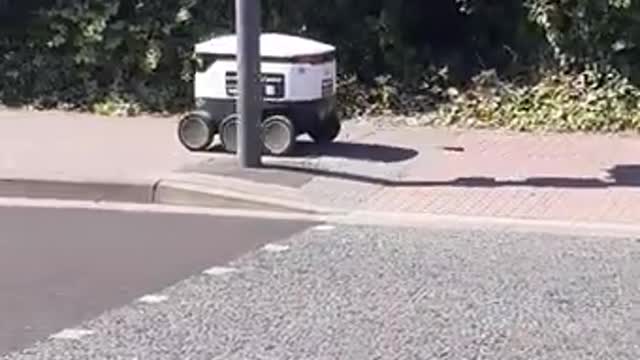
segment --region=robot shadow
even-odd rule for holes
[[[340,171],[327,170],[314,168],[306,168],[285,164],[270,164],[270,169],[300,173],[311,175],[365,183],[375,185],[391,187],[440,187],[475,188],[525,187],[560,189],[604,189],[620,187],[629,188],[640,188],[640,164],[621,164],[606,170],[607,179],[598,178],[560,177],[532,177],[520,180],[500,180],[490,177],[461,177],[449,180],[418,180],[404,181]]]
[[[401,162],[415,158],[419,154],[416,150],[402,147],[393,146],[378,144],[371,144],[347,142],[335,142],[328,144],[318,144],[313,142],[303,141],[299,141],[290,157],[328,157],[388,163]]]
[[[325,157],[386,163],[403,162],[414,158],[419,155],[419,152],[413,149],[379,144],[372,144],[345,142],[339,141],[327,144],[319,144],[309,141],[298,141],[295,147],[291,153],[285,156],[281,156],[278,158],[316,158]],[[223,151],[220,145],[216,144],[210,151],[217,153],[222,153]]]

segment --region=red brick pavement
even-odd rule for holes
[[[487,131],[448,131],[420,128],[375,129],[367,125],[362,127],[348,125],[342,137],[344,142],[379,145],[383,147],[351,147],[352,154],[337,154],[319,162],[317,166],[324,169],[397,181],[393,186],[372,182],[318,177],[303,189],[314,201],[342,207],[369,210],[419,212],[443,214],[628,223],[640,224],[640,136],[542,135],[513,134]],[[46,178],[62,176],[83,178],[118,178],[151,174],[166,174],[192,163],[197,164],[214,156],[189,154],[178,143],[175,137],[175,119],[107,119],[86,115],[50,112],[40,113],[1,111],[0,116],[1,141],[0,176]],[[390,154],[385,154],[384,145],[414,150],[420,155],[401,161],[383,161]]]
[[[383,187],[361,206],[367,210],[419,212],[442,214],[597,222],[607,222],[640,224],[640,137],[626,136],[508,134],[483,131],[470,131],[449,137],[446,143],[447,149],[460,148],[465,151],[448,151],[441,148],[436,161],[432,158],[411,163],[404,169],[404,178],[393,186]],[[412,138],[419,138],[414,132]]]

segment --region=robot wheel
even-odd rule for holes
[[[266,118],[262,124],[262,129],[261,133],[264,146],[267,152],[272,155],[278,156],[285,155],[291,152],[294,148],[297,134],[294,124],[289,118],[283,115],[274,115]]]
[[[201,111],[195,111],[187,114],[181,119],[178,125],[178,136],[179,140],[184,147],[191,151],[202,151],[207,149],[212,143],[217,129],[214,126],[212,117],[207,112]]]
[[[340,133],[341,129],[341,123],[337,115],[338,114],[331,114],[325,121],[318,123],[317,127],[309,131],[308,133],[315,142],[319,144],[325,144],[333,142],[337,138]]]
[[[239,116],[236,114],[232,114],[223,119],[220,123],[218,132],[223,149],[227,152],[231,153],[235,153],[237,150],[237,135],[239,123]]]

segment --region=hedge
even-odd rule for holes
[[[339,49],[341,84],[340,93],[345,114],[390,111],[403,113],[430,112],[446,118],[443,123],[478,123],[505,126],[512,118],[533,117],[526,123],[555,122],[574,116],[589,123],[606,121],[587,114],[605,114],[613,108],[625,114],[612,119],[616,126],[586,125],[559,128],[594,129],[639,127],[631,113],[637,110],[638,51],[640,3],[634,0],[519,0],[499,2],[486,0],[332,0],[314,1],[262,0],[264,30],[299,34],[336,44]],[[0,101],[10,105],[31,104],[40,107],[58,107],[110,112],[119,111],[182,111],[192,103],[193,44],[213,36],[233,31],[233,0],[173,0],[153,1],[131,0],[55,0],[15,2],[0,0],[0,52]],[[543,97],[558,106],[569,100],[582,110],[553,111],[541,105],[522,105],[541,100],[533,94],[551,88],[571,90],[565,84],[586,76],[593,80],[585,91],[575,91],[561,96],[552,91]],[[494,103],[489,110],[478,108],[478,93],[483,93],[483,102]],[[479,81],[488,73],[494,74],[496,82]]]

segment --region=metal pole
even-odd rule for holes
[[[260,17],[261,11],[260,4],[261,0],[236,0],[236,25],[237,39],[238,85],[239,90],[237,108],[240,119],[240,123],[238,127],[238,155],[240,166],[244,168],[259,167],[261,163],[262,145],[260,137],[260,126],[262,114],[262,84],[260,78],[260,44],[261,24]]]

